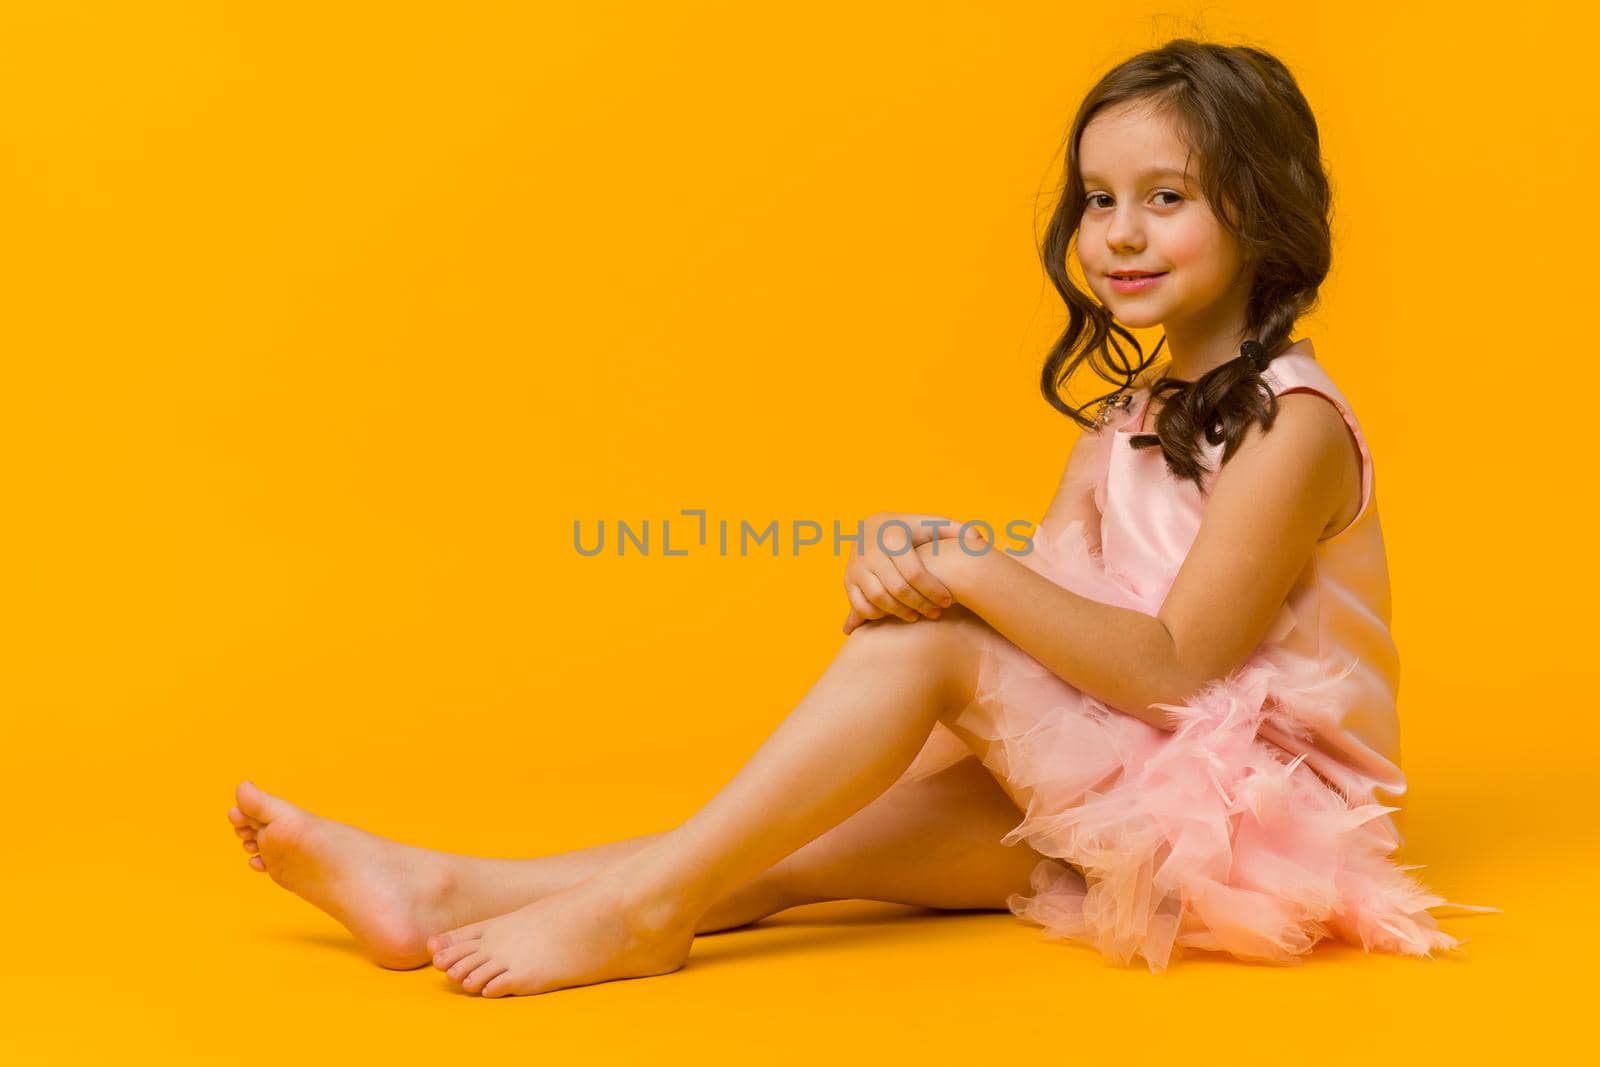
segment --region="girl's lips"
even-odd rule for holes
[[[1115,291],[1121,293],[1135,293],[1150,288],[1165,276],[1167,271],[1160,274],[1125,279],[1110,275],[1110,284]]]

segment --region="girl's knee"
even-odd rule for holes
[[[948,706],[941,718],[948,718],[969,704],[974,695],[983,645],[992,631],[980,617],[966,609],[954,610],[954,606],[943,611],[939,619],[908,622],[892,617],[875,621],[854,632],[851,638],[867,629],[877,629],[876,634],[868,639],[885,655],[899,662],[912,661],[920,665],[927,677],[943,682],[943,701]]]
[[[965,666],[975,667],[976,659],[983,644],[993,631],[986,621],[970,610],[960,605],[954,605],[941,611],[940,619],[923,621],[911,625],[919,626],[925,623],[930,627],[923,635],[937,651],[947,654]]]
[[[920,650],[933,657],[946,657],[968,650],[975,650],[987,625],[979,616],[959,604],[942,610],[939,619],[919,618],[911,623],[890,615],[863,623],[850,636],[864,636],[871,642],[897,646],[908,652]]]

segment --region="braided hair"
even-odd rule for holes
[[[1127,443],[1134,448],[1162,447],[1166,441],[1168,463],[1175,476],[1187,477],[1203,490],[1206,470],[1201,461],[1196,435],[1190,427],[1200,426],[1199,435],[1211,445],[1224,445],[1220,463],[1226,464],[1242,442],[1243,434],[1227,435],[1226,426],[1259,422],[1265,431],[1271,429],[1278,412],[1277,396],[1262,376],[1274,356],[1258,341],[1250,338],[1241,344],[1240,355],[1204,374],[1194,382],[1163,378],[1151,387],[1151,399],[1165,395],[1156,419],[1156,431],[1132,435]]]

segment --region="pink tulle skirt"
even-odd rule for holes
[[[989,630],[974,700],[952,723],[988,742],[984,763],[1026,814],[1003,843],[1025,842],[1046,858],[1033,869],[1031,894],[1013,894],[1009,910],[1055,937],[1085,941],[1119,964],[1140,955],[1152,971],[1163,971],[1180,947],[1220,951],[1248,960],[1296,962],[1329,935],[1369,950],[1425,956],[1466,943],[1440,930],[1431,910],[1495,911],[1499,909],[1455,904],[1427,891],[1390,858],[1398,843],[1386,814],[1399,809],[1376,803],[1352,803],[1297,757],[1256,735],[1268,719],[1287,733],[1303,732],[1293,713],[1324,698],[1329,682],[1325,668],[1276,655],[1266,646],[1234,673],[1203,688],[1181,705],[1160,705],[1178,726],[1172,733],[1111,709],[1057,677],[1011,642]],[[1145,611],[1129,584],[1106,572],[1076,522],[1059,530],[1041,526],[1027,565],[1080,595]],[[948,730],[907,772],[918,778],[957,759]]]

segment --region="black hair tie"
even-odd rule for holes
[[[1241,348],[1241,356],[1249,359],[1257,372],[1264,371],[1270,363],[1272,358],[1261,343],[1254,339],[1243,341]]]

